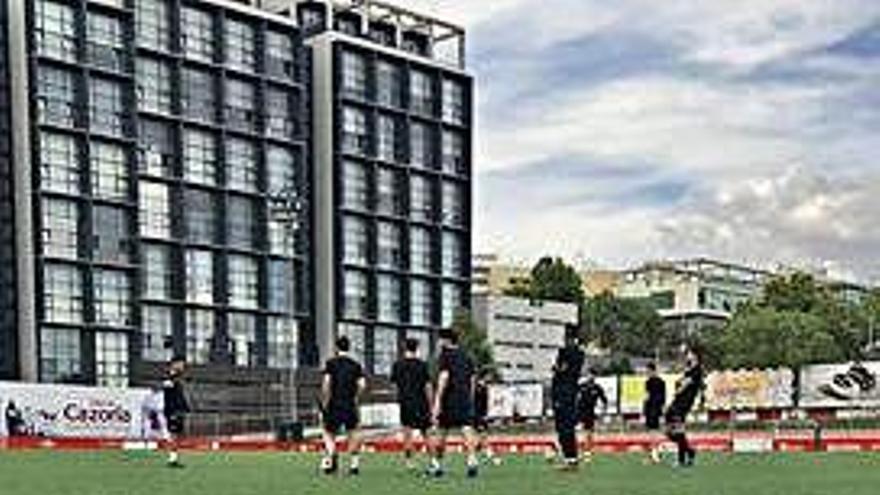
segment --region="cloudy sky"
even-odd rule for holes
[[[476,250],[529,261],[547,252],[615,266],[664,257],[714,256],[768,267],[778,262],[827,267],[840,274],[880,280],[880,0],[397,0],[403,4],[460,22],[469,30],[469,66],[478,78],[478,97]]]

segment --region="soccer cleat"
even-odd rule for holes
[[[351,467],[349,470],[349,475],[352,476],[359,476],[360,474],[360,468],[358,467]]]
[[[176,469],[180,469],[184,468],[184,465],[179,461],[170,461],[165,465],[169,468]]]
[[[331,475],[337,472],[338,468],[337,456],[326,456],[322,458],[320,467],[322,472],[326,475]]]
[[[440,478],[444,477],[445,473],[442,467],[433,466],[429,466],[425,471],[425,476],[432,478]]]
[[[469,465],[467,469],[467,477],[470,478],[475,478],[477,477],[479,473],[479,469],[477,465]]]

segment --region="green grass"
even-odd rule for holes
[[[503,466],[484,468],[478,480],[465,480],[460,457],[450,459],[450,473],[443,480],[427,480],[403,469],[399,457],[387,455],[365,457],[361,478],[321,477],[316,474],[317,456],[297,454],[190,454],[183,457],[187,467],[182,470],[165,469],[158,454],[110,452],[91,453],[20,452],[0,451],[0,492],[11,495],[234,495],[318,494],[325,495],[409,495],[415,493],[439,494],[528,495],[582,494],[599,495],[707,495],[791,495],[795,494],[872,495],[880,492],[880,454],[789,454],[758,456],[705,455],[698,458],[699,466],[689,470],[674,469],[666,465],[644,466],[641,456],[601,455],[590,465],[573,474],[555,472],[541,457],[507,457]]]

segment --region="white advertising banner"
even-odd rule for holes
[[[0,436],[8,436],[10,426],[16,427],[18,434],[51,437],[126,438],[141,438],[146,427],[145,412],[155,408],[155,400],[149,389],[125,389],[7,382],[0,382],[0,408],[4,416],[0,424]]]
[[[800,405],[806,407],[850,408],[855,407],[880,407],[880,362],[866,362],[860,363],[821,365],[805,366],[801,372],[800,390],[801,394]]]
[[[515,417],[528,418],[537,418],[543,415],[544,400],[543,395],[544,390],[542,384],[499,384],[489,386],[489,409],[488,414],[490,418],[506,419]]]
[[[595,382],[604,390],[608,403],[607,408],[605,412],[610,415],[616,415],[619,411],[619,382],[617,376],[609,376],[605,377],[596,377]],[[599,409],[597,413],[601,414],[603,410]]]

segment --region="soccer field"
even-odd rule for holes
[[[403,469],[398,457],[387,455],[368,456],[364,460],[364,471],[359,478],[318,476],[316,472],[317,456],[301,454],[190,454],[184,457],[186,468],[181,470],[166,469],[159,454],[111,452],[93,453],[21,452],[0,451],[0,492],[11,495],[272,495],[278,494],[365,495],[402,495],[414,493],[446,494],[477,493],[489,495],[540,494],[641,495],[724,494],[736,495],[805,494],[866,495],[878,493],[880,485],[880,455],[843,453],[827,454],[789,454],[758,456],[702,455],[696,468],[684,470],[671,468],[667,465],[645,466],[641,456],[602,455],[576,473],[557,473],[540,457],[508,457],[502,466],[486,466],[477,480],[465,479],[460,458],[456,457],[447,477],[439,480],[427,479]]]

